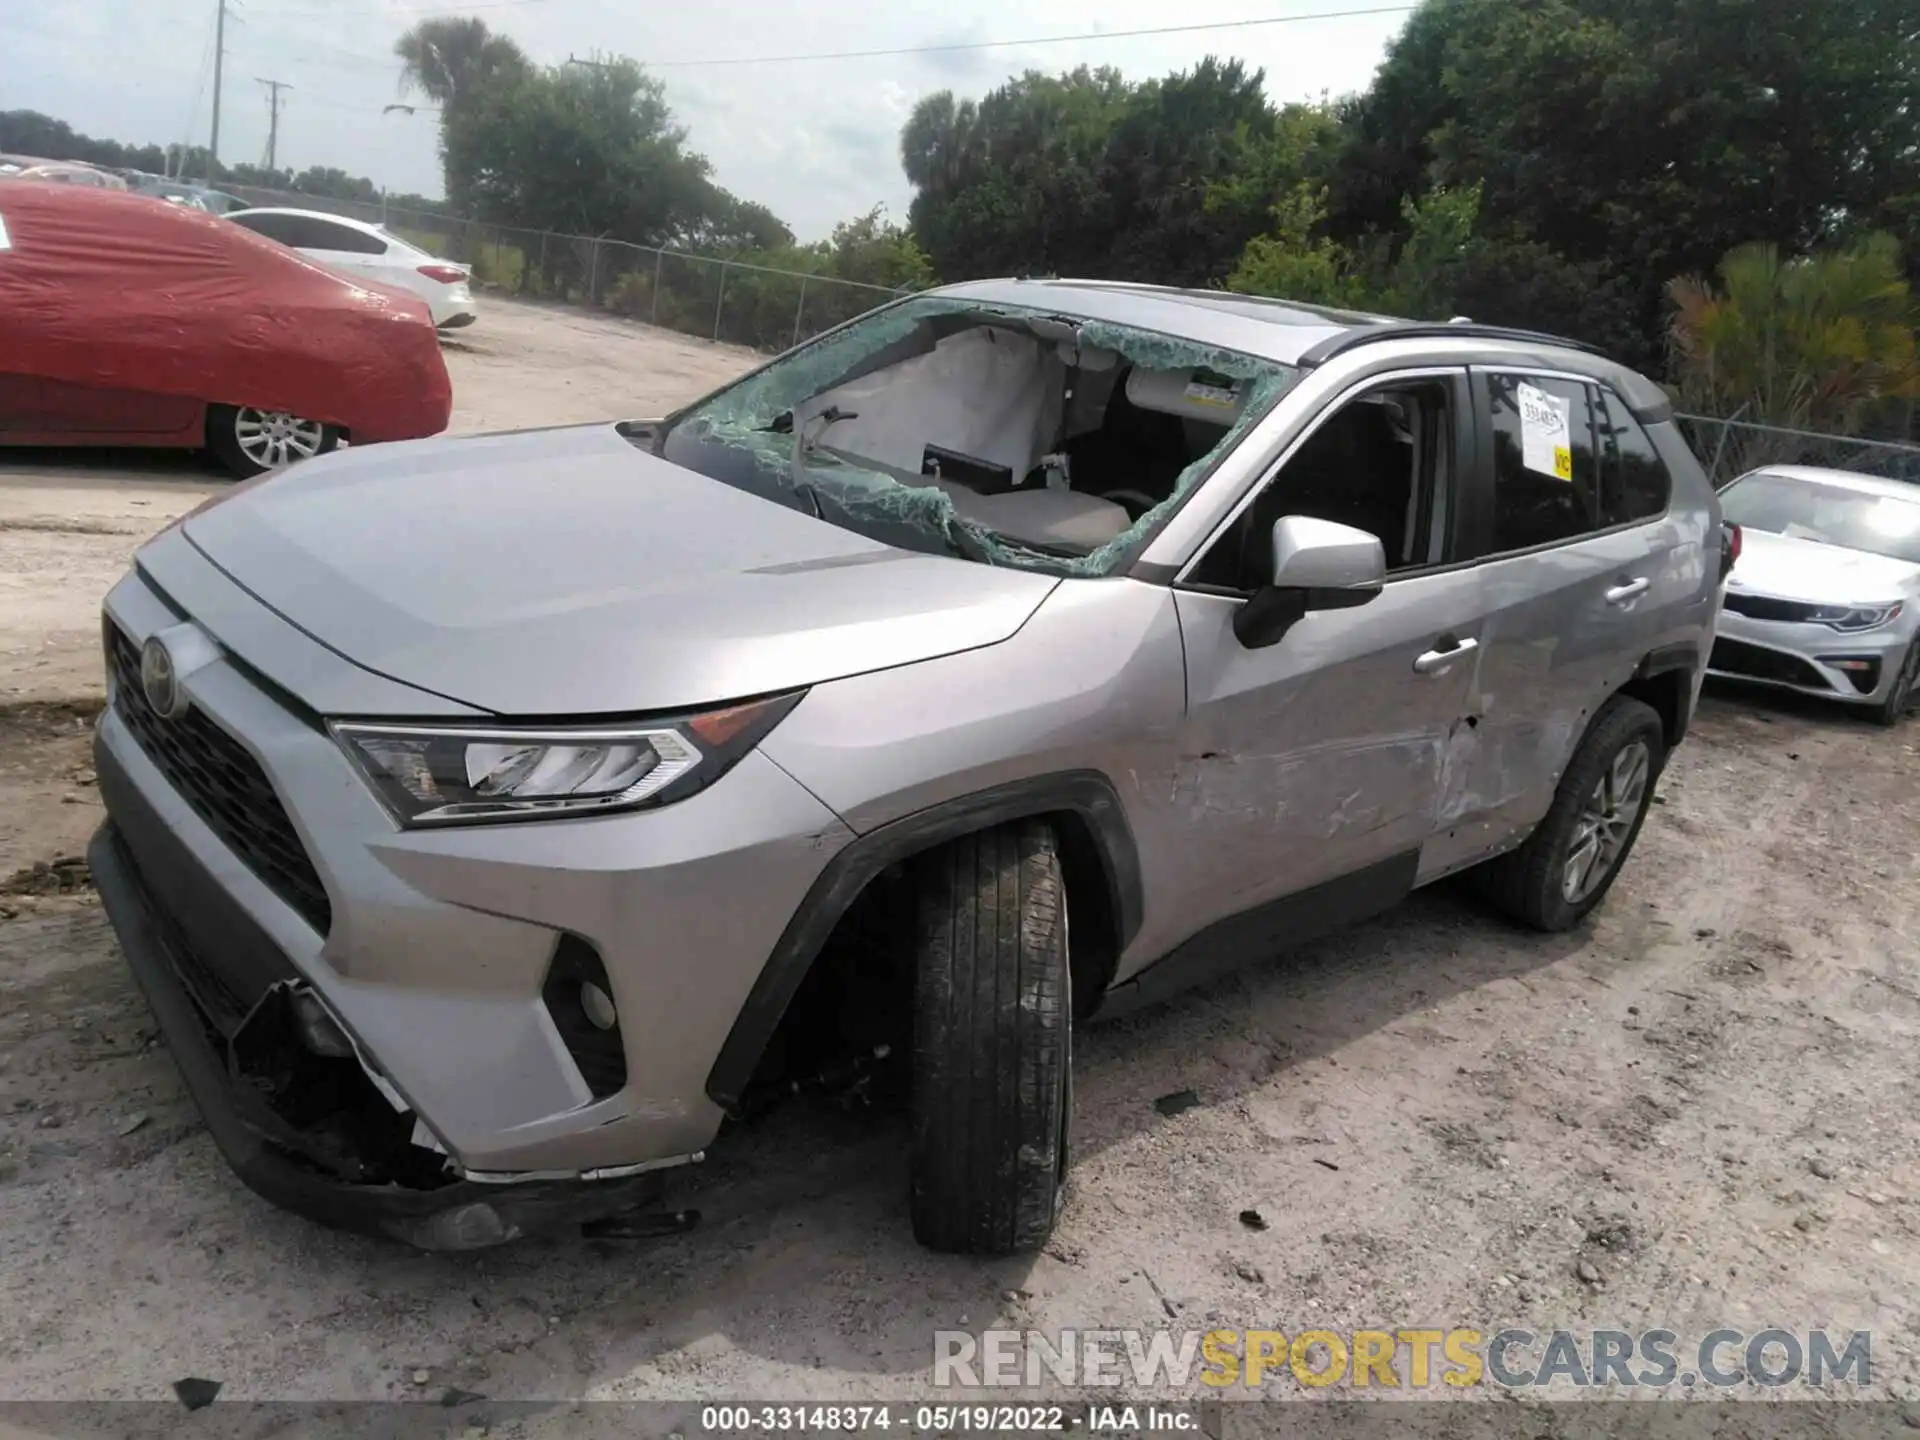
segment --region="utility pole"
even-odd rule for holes
[[[224,31],[227,9],[227,0],[216,0],[217,10],[214,56],[212,114],[207,180],[208,188],[213,187],[217,177],[224,50]]]
[[[270,125],[266,158],[266,168],[270,173],[276,169],[277,141],[277,126],[281,102],[281,91],[293,88],[290,84],[276,80],[256,77],[257,82],[270,89]]]

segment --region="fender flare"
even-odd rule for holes
[[[1101,772],[1082,770],[1036,776],[946,800],[871,830],[843,847],[826,865],[791,918],[748,995],[706,1080],[706,1094],[724,1110],[737,1114],[744,1091],[796,993],[837,924],[869,882],[890,865],[951,839],[1023,817],[1065,811],[1085,821],[1104,871],[1120,950],[1130,943],[1143,921],[1143,896],[1138,851],[1115,787]]]
[[[1684,739],[1690,727],[1694,706],[1696,687],[1694,680],[1702,666],[1702,648],[1695,642],[1679,642],[1660,646],[1647,653],[1636,668],[1630,683],[1649,680],[1679,672],[1687,675],[1687,681],[1679,687],[1677,713],[1673,716],[1671,733],[1666,737],[1669,752]]]

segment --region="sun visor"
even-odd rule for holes
[[[1169,370],[1153,370],[1136,367],[1129,375],[1126,384],[1127,399],[1137,408],[1222,426],[1234,424],[1242,411],[1249,382],[1198,367]]]

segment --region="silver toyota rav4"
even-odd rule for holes
[[[111,697],[95,742],[108,819],[90,853],[107,910],[218,1144],[252,1189],[314,1217],[436,1248],[481,1247],[539,1227],[645,1213],[669,1168],[700,1159],[728,1117],[817,1076],[893,1076],[911,1108],[911,1224],[932,1248],[988,1254],[1036,1248],[1053,1226],[1067,1169],[1072,1028],[1390,907],[1415,888],[1470,868],[1491,900],[1524,925],[1565,930],[1602,900],[1632,845],[1667,755],[1689,727],[1725,577],[1718,504],[1653,383],[1566,340],[1469,324],[1413,324],[1239,297],[1093,282],[1007,281],[961,285],[889,305],[799,348],[663,421],[547,429],[354,450],[237,487],[153,539],[104,604]]]

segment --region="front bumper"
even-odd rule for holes
[[[130,967],[165,1035],[172,1056],[223,1157],[246,1186],[268,1201],[333,1227],[396,1239],[426,1250],[469,1250],[626,1211],[653,1198],[659,1177],[651,1172],[613,1181],[550,1180],[504,1185],[459,1181],[426,1190],[394,1184],[360,1184],[334,1177],[280,1148],[242,1110],[246,1096],[235,1083],[232,1052],[191,995],[182,977],[205,966],[150,892],[126,839],[112,820],[104,823],[87,850],[91,873]],[[219,918],[243,935],[254,930],[237,908]]]
[[[1708,674],[1858,704],[1879,704],[1892,688],[1911,639],[1903,627],[1895,625],[1850,635],[1825,625],[1760,619],[1721,609]]]
[[[353,710],[399,718],[432,714],[435,698],[376,681],[281,621],[204,561],[175,533],[142,552],[159,581],[135,571],[108,596],[107,621],[135,647],[191,610],[199,627],[237,647],[178,678],[190,709],[180,721],[155,722],[114,684],[96,736],[96,765],[111,824],[95,847],[111,920],[177,1049],[206,1072],[192,1088],[218,1139],[240,1030],[271,996],[310,990],[351,1043],[369,1079],[417,1132],[417,1159],[447,1172],[425,1196],[377,1196],[332,1174],[316,1199],[279,1173],[289,1147],[227,1122],[221,1148],[255,1190],[323,1221],[417,1237],[418,1217],[485,1200],[498,1218],[437,1222],[468,1238],[628,1205],[600,1189],[703,1153],[723,1116],[704,1090],[709,1070],[782,931],[825,864],[853,835],[826,807],[763,755],[750,753],[716,785],[658,812],[430,831],[399,831],[344,754],[289,694],[363,697]],[[585,1055],[553,991],[583,950],[596,956],[620,1015],[613,1057]],[[191,722],[217,734],[228,753],[210,771],[202,756],[165,754],[172,738],[154,727]],[[279,829],[262,837],[256,822],[270,808]],[[313,886],[289,883],[299,861]],[[206,775],[225,788],[207,805]]]

